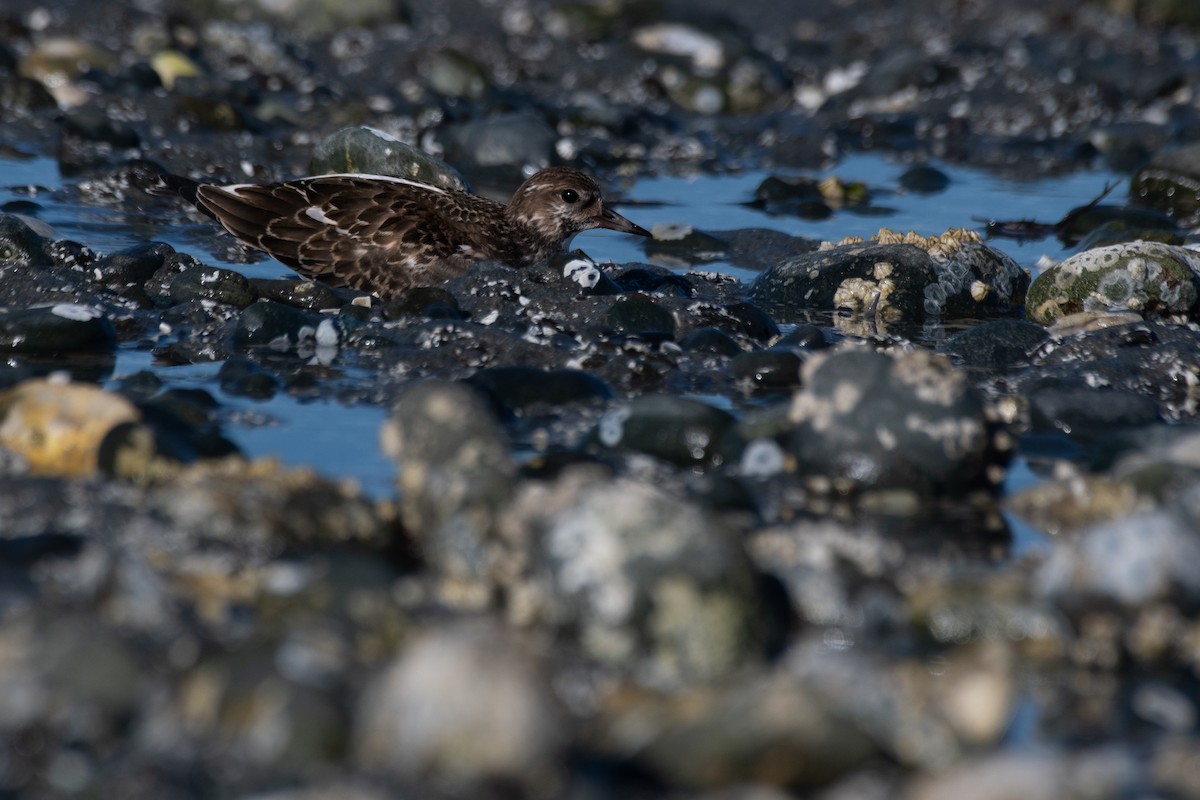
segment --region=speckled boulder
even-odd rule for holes
[[[919,493],[963,493],[976,488],[997,485],[1003,477],[1008,445],[1005,435],[993,432],[985,401],[964,372],[953,367],[946,358],[921,350],[906,352],[879,352],[861,347],[846,347],[812,357],[803,368],[802,388],[793,398],[790,414],[793,429],[792,448],[798,472],[814,490],[847,492],[876,489],[905,489]]]
[[[974,231],[953,229],[938,237],[925,237],[912,233],[902,234],[883,229],[869,242],[849,238],[839,244],[783,261],[759,276],[751,287],[751,297],[782,321],[798,321],[803,316],[797,312],[809,309],[866,312],[885,322],[918,322],[930,317],[969,317],[1016,308],[1023,302],[1029,276],[1009,257],[983,243]]]
[[[718,521],[695,506],[644,482],[611,478],[594,468],[578,467],[567,470],[553,483],[523,483],[499,527],[509,555],[492,561],[509,601],[509,615],[518,623],[552,627],[577,638],[584,653],[599,664],[630,672],[657,685],[674,686],[725,675],[763,651],[765,637],[755,578],[743,548]]]
[[[1188,249],[1155,242],[1140,241],[1097,248],[1079,253],[1042,272],[1029,289],[1025,313],[1031,321],[1046,324],[1073,313],[1097,310],[1132,310],[1147,318],[1160,317],[1182,321],[1191,314],[1198,298],[1197,275],[1200,271],[1200,255]]]

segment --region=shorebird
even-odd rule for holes
[[[365,174],[330,174],[265,185],[244,184],[214,185],[164,173],[150,192],[178,194],[211,216],[242,243],[263,251],[306,278],[365,291],[387,298],[413,287],[434,285],[463,273],[472,262],[486,258],[518,267],[530,266],[564,250],[576,233],[596,227],[650,237],[650,233],[604,205],[598,183],[580,170],[556,166],[536,172],[520,186],[506,205],[462,191],[442,188],[402,178]]]

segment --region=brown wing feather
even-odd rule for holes
[[[498,247],[512,239],[508,231],[490,230],[487,221],[504,219],[486,207],[490,202],[461,192],[452,194],[414,184],[365,177],[340,175],[315,177],[275,185],[222,187],[204,184],[197,189],[197,204],[216,218],[236,239],[264,251],[302,275],[334,284],[390,295],[415,285],[428,285],[462,273],[474,258],[504,258]]]

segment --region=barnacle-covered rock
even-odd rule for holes
[[[1127,310],[1139,313],[1145,318],[1162,317],[1177,321],[1187,319],[1200,296],[1196,277],[1200,270],[1200,255],[1188,249],[1140,239],[1134,242],[1097,248],[1079,253],[1042,272],[1029,289],[1025,312],[1030,320],[1046,324],[1072,313],[1100,310]]]

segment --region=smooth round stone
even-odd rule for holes
[[[830,345],[821,329],[815,325],[808,323],[801,323],[786,333],[775,343],[775,347],[784,347],[801,348],[807,350],[827,349]]]
[[[695,288],[688,278],[660,268],[636,267],[626,270],[617,275],[614,280],[621,290],[628,293],[649,292],[680,297],[692,297],[695,293]]]
[[[94,276],[96,281],[120,293],[143,292],[143,286],[162,266],[166,257],[175,251],[170,245],[160,242],[148,242],[120,251],[101,256],[91,263],[89,272]]]
[[[729,242],[715,235],[695,229],[689,225],[671,224],[659,224],[652,229],[652,238],[643,243],[644,253],[656,264],[673,264],[688,265],[708,262],[723,258],[729,249]]]
[[[463,320],[467,315],[460,308],[457,298],[450,292],[439,287],[417,287],[406,291],[384,303],[381,310],[384,319],[393,320],[409,317],[423,317],[433,319]]]
[[[753,205],[771,214],[787,214],[803,218],[816,220],[828,218],[833,213],[815,180],[809,179],[785,179],[770,175],[755,188]]]
[[[845,492],[878,489],[902,489],[924,494],[956,495],[999,484],[1008,455],[994,439],[982,396],[963,371],[953,368],[946,358],[923,350],[887,353],[849,346],[811,356],[802,370],[802,387],[793,398],[789,418],[793,425],[791,448],[799,475],[808,476],[811,488]]]
[[[1081,252],[1043,271],[1030,287],[1026,302],[1026,315],[1031,321],[1047,324],[1067,315],[1085,311],[1104,310],[1133,310],[1148,318],[1154,317],[1181,318],[1190,314],[1200,295],[1196,277],[1200,270],[1200,255],[1189,249],[1152,242],[1139,241]]]
[[[715,327],[706,327],[692,331],[680,342],[680,346],[687,351],[702,354],[725,356],[735,356],[743,352],[742,348],[734,338],[724,331]]]
[[[12,264],[28,265],[42,262],[47,244],[46,239],[38,234],[22,218],[9,214],[0,215],[0,266]]]
[[[56,305],[0,312],[0,346],[12,353],[49,355],[60,353],[113,350],[117,343],[117,336],[110,318],[97,307],[66,303]]]
[[[1192,227],[1200,218],[1200,170],[1197,166],[1200,161],[1200,143],[1192,143],[1160,153],[1134,175],[1130,183],[1130,197],[1133,201],[1169,214],[1184,227]]]
[[[722,314],[730,321],[730,327],[758,342],[766,342],[780,335],[779,328],[767,313],[759,307],[747,302],[735,302],[721,307]]]
[[[314,147],[309,167],[311,174],[364,173],[397,177],[454,190],[469,191],[469,186],[458,170],[441,160],[384,132],[364,126],[354,126],[344,128],[319,141]]]
[[[730,413],[696,400],[675,395],[642,395],[609,412],[600,420],[592,434],[592,440],[605,447],[641,452],[684,466],[717,465],[734,456],[740,448],[740,440],[735,431],[735,420]]]
[[[1072,210],[1055,225],[1055,231],[1061,241],[1069,245],[1078,245],[1080,250],[1088,250],[1096,247],[1148,238],[1158,241],[1183,236],[1179,225],[1170,215],[1155,209],[1101,204],[1095,205],[1090,204]],[[1146,233],[1145,237],[1139,236],[1140,231]]]
[[[1018,320],[992,320],[969,328],[951,338],[946,344],[946,351],[957,357],[965,366],[988,369],[1002,369],[1027,363],[1029,353],[1050,336],[1043,327],[1029,322]]]
[[[483,393],[458,382],[430,381],[414,385],[400,397],[381,433],[382,449],[397,463],[401,518],[407,530],[420,538],[425,557],[441,573],[467,580],[482,579],[489,569],[486,543],[495,513],[510,499],[515,470],[507,439]]]
[[[486,392],[506,409],[517,412],[528,412],[539,408],[556,407],[577,403],[611,399],[614,393],[605,382],[589,373],[573,369],[545,370],[521,365],[478,369],[466,382]]]
[[[354,752],[357,762],[368,770],[426,780],[430,775],[447,784],[464,787],[500,780],[510,785],[550,779],[568,740],[565,719],[546,685],[543,664],[512,630],[479,623],[450,622],[420,636],[368,683],[355,718]]]
[[[88,475],[96,470],[101,443],[111,430],[119,424],[138,421],[142,414],[121,395],[103,391],[95,386],[51,380],[36,379],[24,382],[0,395],[0,445],[20,455],[35,473],[70,476]]]
[[[611,306],[605,316],[606,323],[619,332],[637,336],[653,342],[659,342],[673,339],[675,335],[675,317],[671,311],[644,295],[636,294],[622,297]]]
[[[941,192],[946,190],[950,183],[950,178],[942,170],[926,165],[919,165],[906,170],[899,178],[900,185],[906,190],[923,194],[932,194]]]
[[[800,371],[803,361],[797,353],[789,349],[771,349],[738,354],[732,359],[729,366],[730,373],[739,381],[747,383],[751,388],[761,391],[773,391],[790,389],[800,384]]]
[[[183,271],[171,278],[168,284],[168,294],[172,304],[180,304],[192,301],[210,301],[243,309],[255,301],[254,290],[246,277],[240,273],[225,268],[204,267]]]
[[[1108,387],[1093,387],[1081,382],[1052,379],[1037,382],[1026,389],[1032,424],[1037,428],[1047,430],[1060,430],[1083,439],[1111,434],[1119,427],[1135,427],[1161,421],[1157,400],[1152,397],[1127,390]]]
[[[257,297],[312,311],[340,308],[344,303],[343,299],[330,287],[315,281],[303,280],[299,281],[284,279],[259,279],[249,279]]]
[[[275,301],[264,300],[248,305],[239,316],[234,333],[234,343],[243,346],[268,346],[287,349],[314,335],[323,318]]]

